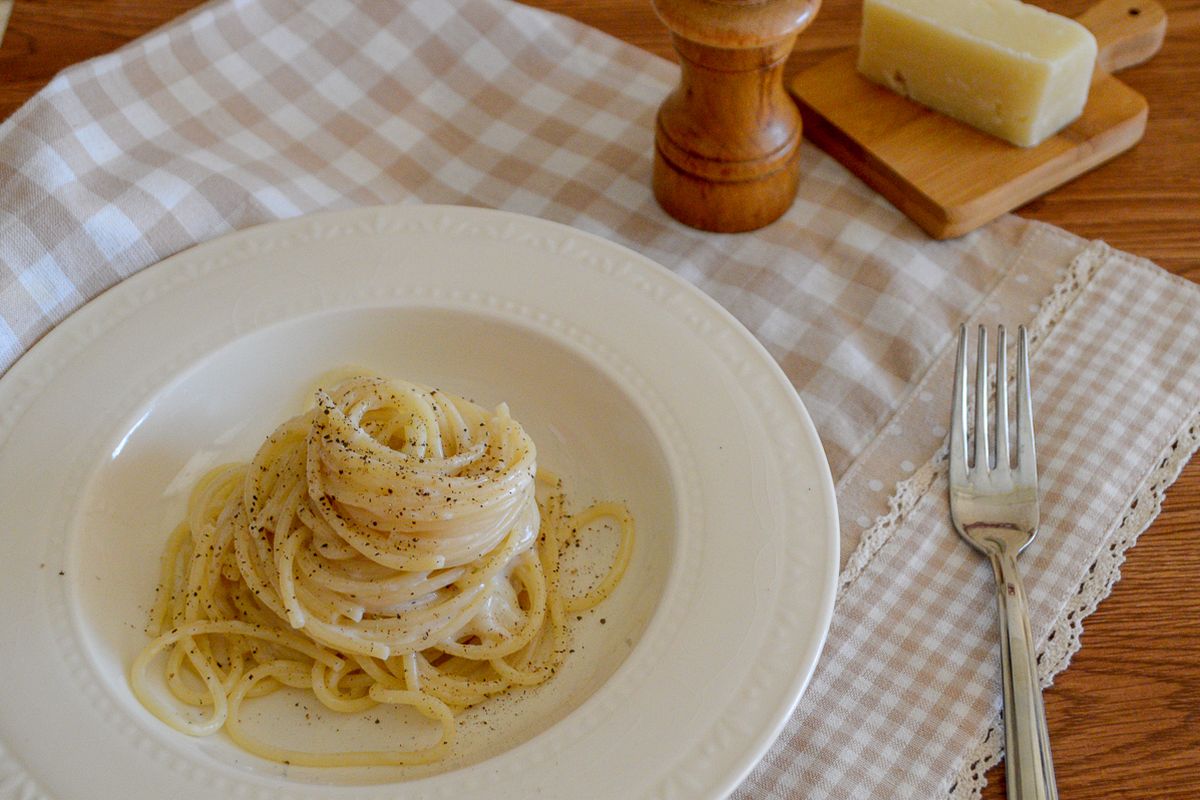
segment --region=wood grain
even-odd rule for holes
[[[1045,697],[1062,798],[1074,800],[1126,799],[1191,800],[1200,796],[1200,551],[1200,459],[1193,459],[1167,494],[1162,513],[1130,552],[1114,592],[1087,621],[1081,650]],[[1148,63],[1123,72],[1120,79],[1147,99],[1151,111],[1144,139],[1130,151],[1020,209],[1020,213],[1151,259],[1176,274],[1200,283],[1200,140],[1197,111],[1200,106],[1200,0],[1161,0],[1170,20],[1162,51]],[[110,50],[199,4],[199,0],[17,0],[0,53],[0,117],[7,117],[63,67]],[[666,58],[674,58],[666,28],[659,23],[648,0],[529,0],[531,4],[567,15]],[[789,76],[852,45],[857,39],[860,5],[854,0],[826,0],[813,25],[801,35],[787,68]],[[1037,0],[1052,11],[1076,17],[1090,5],[1089,0]],[[994,800],[1004,797],[1002,769],[992,769],[984,798]]]
[[[1135,145],[1145,132],[1147,100],[1106,72],[1144,62],[1159,51],[1167,22],[1162,7],[1150,0],[1102,0],[1079,17],[1095,33],[1099,47],[1097,62],[1108,66],[1095,71],[1086,106],[1077,120],[1035,147],[1018,147],[927,108],[862,77],[857,70],[858,48],[848,49],[797,75],[788,86],[801,106],[807,137],[850,169],[938,240],[960,236],[1067,182]]]
[[[754,230],[775,221],[792,206],[799,178],[800,148],[800,115],[783,85],[783,71],[797,34],[809,25],[817,8],[816,0],[771,0],[753,5],[709,0],[654,0],[654,8],[669,30],[681,67],[679,85],[662,101],[655,120],[653,195],[665,211],[679,221],[700,230],[733,233]]]

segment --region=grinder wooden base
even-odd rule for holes
[[[795,140],[789,143],[783,152],[749,165],[743,163],[741,172],[755,171],[758,175],[737,180],[723,180],[717,175],[726,164],[714,161],[704,166],[702,157],[692,155],[689,168],[682,167],[665,152],[670,146],[656,146],[653,170],[653,189],[656,199],[667,213],[688,225],[706,231],[730,233],[753,230],[771,223],[789,209],[797,192],[800,136],[800,127],[797,122]],[[661,129],[657,135],[660,142],[667,139]]]

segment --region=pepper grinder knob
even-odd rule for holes
[[[689,226],[713,232],[739,232],[757,229],[775,220],[791,206],[797,187],[802,118],[782,85],[783,69],[798,34],[810,24],[820,6],[820,0],[653,0],[655,10],[670,32],[674,46],[681,59],[681,82],[659,108],[656,125],[653,188],[658,203],[672,216]]]

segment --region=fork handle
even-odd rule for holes
[[[1006,756],[1006,780],[1008,800],[1058,800],[1054,775],[1048,733],[1036,663],[1036,649],[1030,626],[1027,599],[1016,566],[1015,553],[1004,550],[989,556],[995,574],[1000,625]]]

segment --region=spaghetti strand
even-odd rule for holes
[[[503,404],[491,412],[467,400],[416,384],[363,374],[316,393],[314,408],[283,423],[268,437],[248,465],[219,466],[196,482],[185,519],[170,535],[162,559],[161,578],[147,631],[152,638],[130,668],[133,691],[146,708],[172,727],[191,735],[208,735],[222,729],[245,750],[274,761],[313,766],[424,764],[445,758],[454,748],[456,712],[517,687],[538,685],[553,676],[568,651],[566,614],[594,607],[613,592],[628,566],[633,547],[634,521],[621,503],[601,503],[569,516],[560,480],[538,471],[535,445]],[[436,742],[416,749],[317,753],[296,751],[258,738],[243,727],[239,711],[245,701],[288,687],[307,690],[330,711],[356,714],[382,704],[411,707],[437,728]],[[559,574],[562,553],[578,532],[604,519],[621,529],[614,559],[597,583],[582,596],[563,596]],[[166,697],[149,679],[154,662],[162,662]]]

